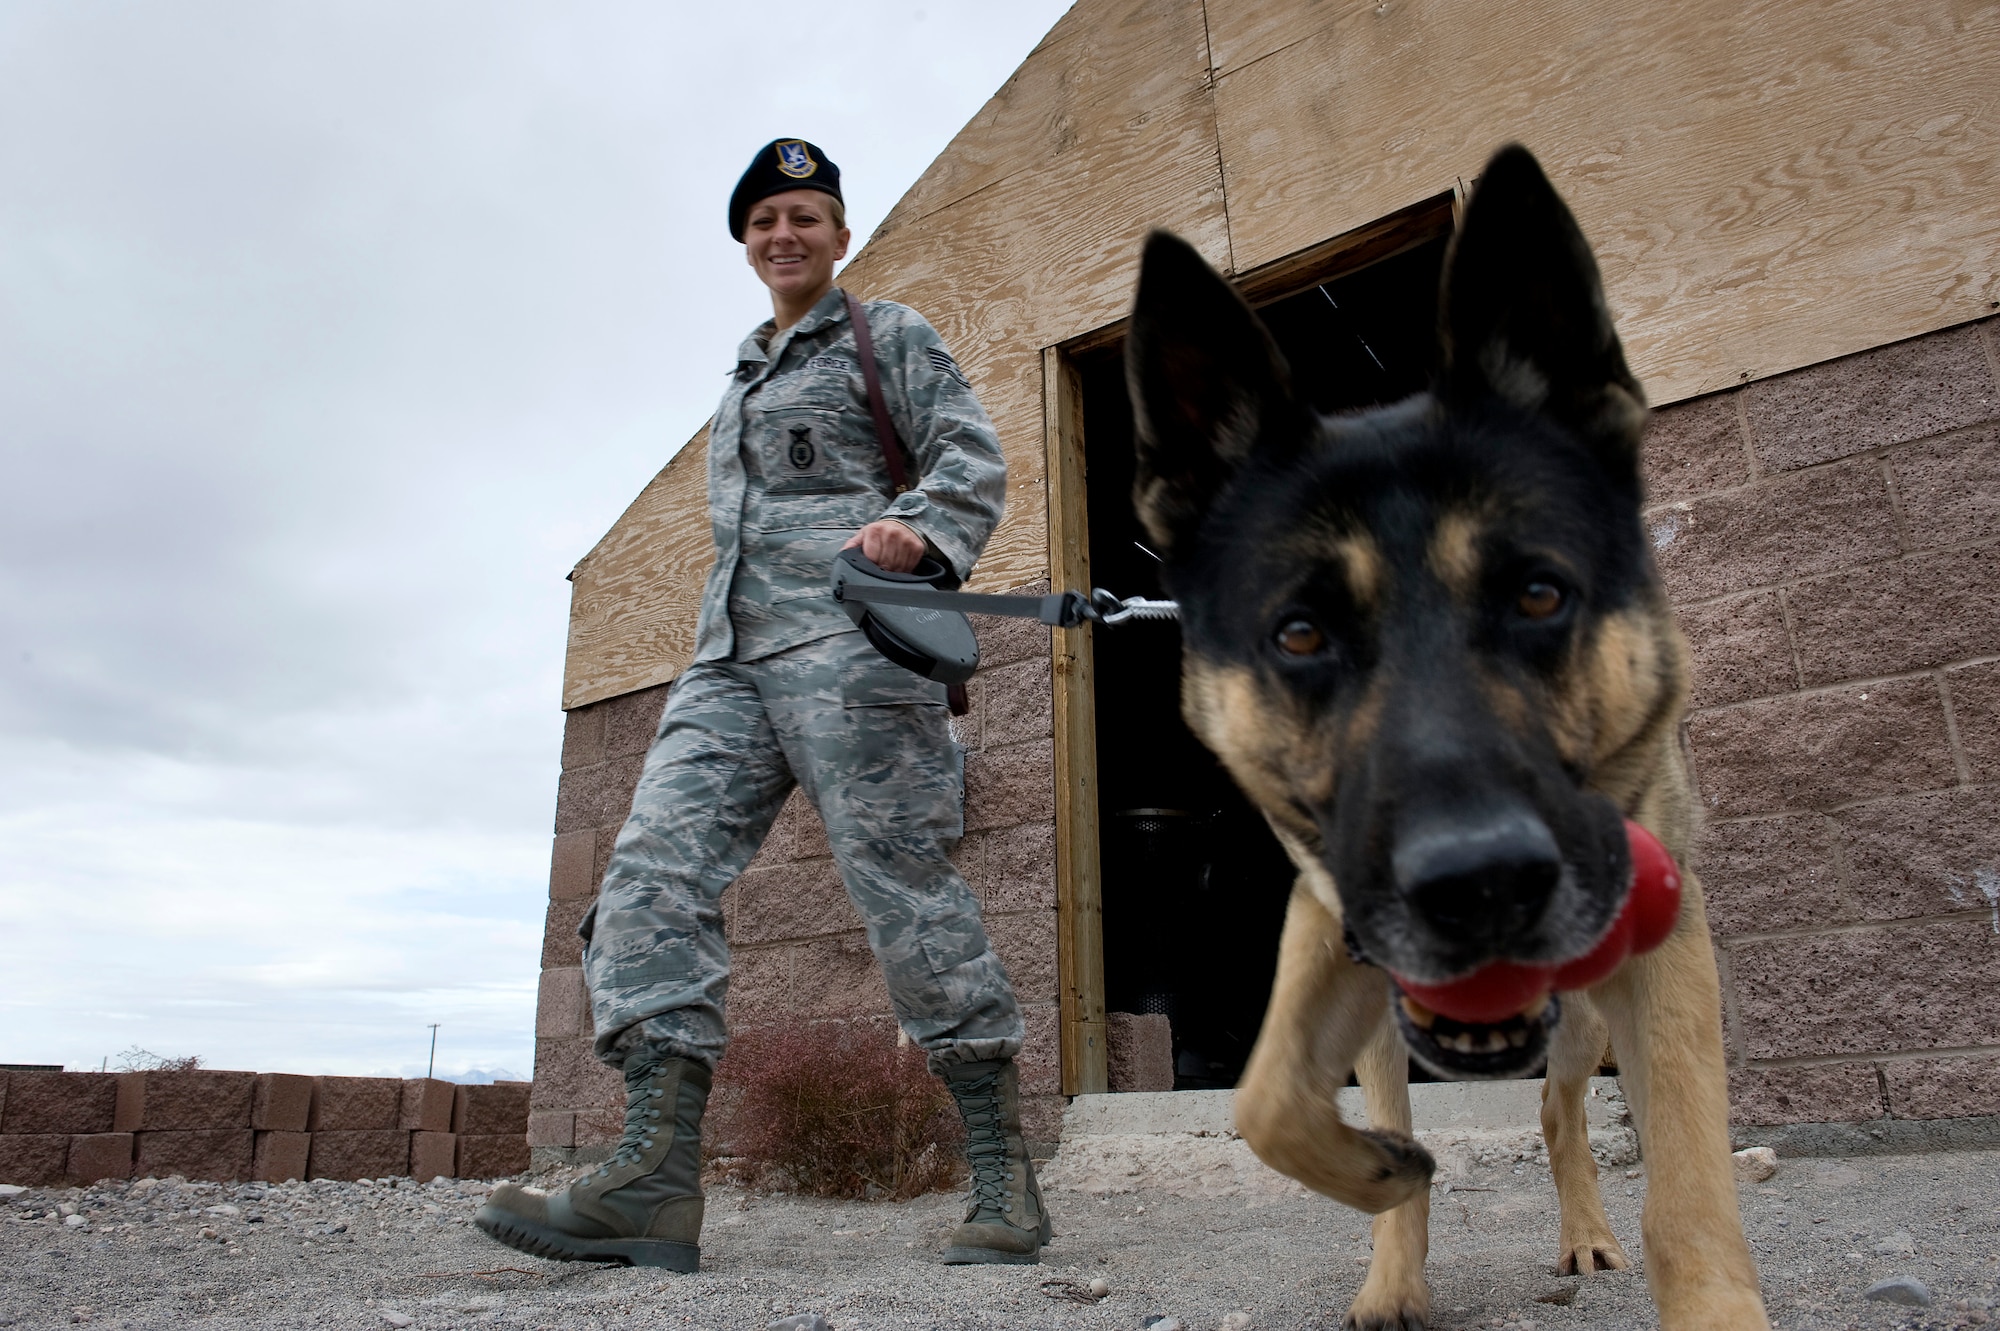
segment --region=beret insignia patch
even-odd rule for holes
[[[814,160],[804,141],[779,141],[774,146],[778,160],[778,170],[788,177],[799,179],[809,178],[817,172],[819,164]]]

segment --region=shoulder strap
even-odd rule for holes
[[[871,414],[887,468],[896,494],[901,495],[910,489],[902,444],[895,432],[881,388],[879,370],[874,353],[871,329],[862,305],[853,294],[843,289],[842,293],[850,318],[862,367]],[[970,710],[969,695],[964,683],[948,685],[947,692],[948,708],[952,716],[965,716]]]
[[[879,443],[896,494],[900,495],[910,490],[901,442],[896,434],[887,410],[873,347],[872,335],[865,311],[855,296],[843,289],[842,293],[852,324],[864,377],[869,405]]]

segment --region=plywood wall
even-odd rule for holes
[[[1216,64],[1216,105],[1236,262],[1246,269],[1367,221],[1476,171],[1496,142],[1516,138],[1534,149],[1593,240],[1632,363],[1655,403],[1678,400],[1983,316],[2000,303],[2000,3],[1948,0],[1685,0],[1671,5],[1599,0],[1467,5],[1451,0],[1207,0]]]
[[[705,505],[708,431],[705,426],[653,479],[571,575],[573,591],[564,683],[564,711],[673,679],[691,658],[702,589],[715,553]]]
[[[1828,0],[1548,0],[1488,6],[1431,0],[1081,0],[896,207],[842,279],[855,292],[911,303],[937,324],[993,414],[1010,462],[1010,510],[973,584],[991,590],[1047,575],[1041,350],[1117,320],[1128,299],[1139,237],[1150,224],[1177,229],[1225,270],[1245,272],[1450,188],[1507,138],[1529,143],[1571,202],[1596,246],[1632,360],[1655,402],[1669,402],[1962,322],[2000,309],[2000,77],[2000,2]],[[653,482],[577,570],[565,708],[669,679],[685,663],[708,552],[699,449],[691,446]]]

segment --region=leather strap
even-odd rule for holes
[[[896,495],[902,495],[910,490],[902,443],[896,434],[886,406],[873,347],[871,330],[864,310],[857,298],[843,289],[842,293],[850,318],[863,372],[869,405],[879,443]]]
[[[902,442],[895,432],[882,391],[878,366],[874,352],[871,329],[862,305],[853,294],[842,288],[842,295],[848,311],[862,367],[870,410],[887,469],[896,495],[907,493],[910,489]],[[953,716],[964,716],[970,711],[969,695],[963,683],[947,687],[948,709]]]

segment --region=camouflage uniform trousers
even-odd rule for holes
[[[932,1066],[1013,1056],[1020,1049],[1024,1023],[1009,980],[981,925],[977,900],[947,856],[962,835],[962,753],[949,735],[943,688],[883,659],[858,632],[847,631],[747,663],[710,662],[691,665],[672,689],[594,908],[581,927],[599,1058],[618,1066],[635,1047],[715,1064],[725,1047],[724,1004],[730,965],[719,898],[753,858],[795,783],[821,812],[838,871],[863,922],[902,1027],[926,1051]]]

